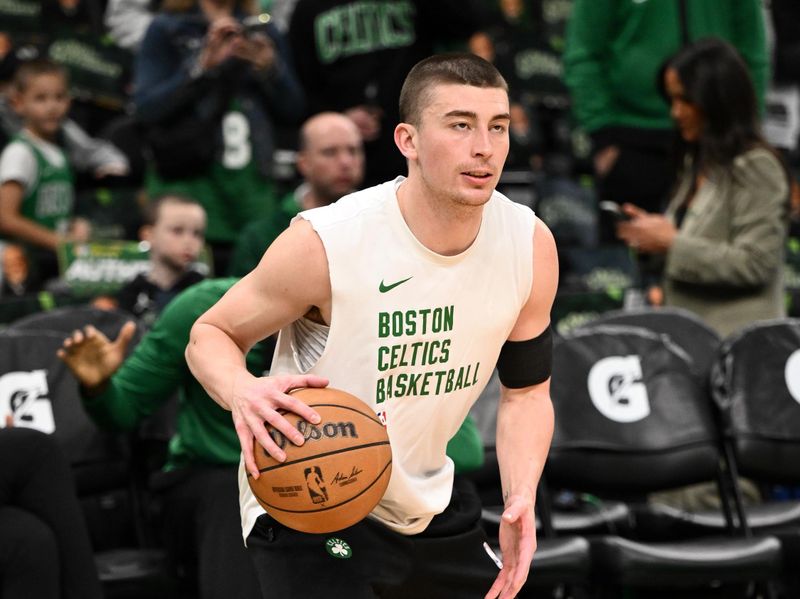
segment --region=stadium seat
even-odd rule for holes
[[[720,336],[695,314],[685,309],[673,307],[645,307],[629,310],[615,310],[604,313],[582,326],[619,325],[640,327],[656,333],[666,335],[677,345],[689,355],[699,376],[705,380],[709,374],[721,342]]]
[[[591,537],[593,576],[609,596],[619,596],[630,589],[704,589],[708,593],[714,585],[750,586],[753,581],[767,582],[776,579],[780,571],[781,543],[773,536],[747,537],[745,528],[734,521],[728,489],[736,483],[719,467],[723,458],[711,402],[694,375],[689,358],[663,336],[636,327],[592,326],[558,340],[554,348],[554,366],[551,390],[556,414],[554,437],[545,473],[551,484],[636,503],[643,502],[649,493],[712,480],[728,482],[719,486],[727,514],[726,531],[717,536],[667,542],[658,542],[612,535]]]
[[[786,319],[758,322],[727,338],[712,369],[712,395],[723,417],[725,439],[733,450],[736,466],[740,474],[765,486],[779,484],[797,488],[800,483],[800,348],[800,319]],[[800,553],[800,500],[767,501],[746,509],[748,524],[755,533],[766,531],[779,537],[784,544],[787,575],[795,597],[800,593],[800,578],[795,568]]]
[[[82,409],[77,382],[67,368],[56,356],[56,350],[61,347],[64,334],[44,331],[7,330],[0,335],[0,422],[4,422],[7,415],[12,417],[14,426],[34,428],[52,435],[61,446],[74,474],[78,496],[86,517],[101,579],[108,587],[161,576],[164,552],[146,546],[142,513],[139,507],[141,498],[132,469],[131,453],[128,435],[99,430]]]

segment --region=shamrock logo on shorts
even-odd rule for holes
[[[333,557],[340,559],[349,559],[352,555],[352,551],[349,545],[344,540],[334,537],[327,539],[325,546],[328,553]]]

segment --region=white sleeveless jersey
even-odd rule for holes
[[[327,254],[332,290],[331,325],[322,355],[305,371],[296,346],[294,324],[281,331],[270,374],[311,373],[329,378],[331,387],[343,389],[368,403],[387,427],[393,455],[391,478],[385,496],[370,515],[401,534],[417,534],[425,529],[433,516],[443,511],[449,503],[454,469],[445,452],[448,441],[455,434],[492,373],[500,351],[531,292],[534,212],[495,192],[484,208],[480,232],[469,249],[455,256],[443,256],[430,251],[417,240],[406,225],[397,202],[396,191],[403,178],[346,196],[332,205],[300,213],[319,234]],[[258,516],[264,513],[250,491],[244,468],[240,466],[240,495],[244,537],[248,535]]]

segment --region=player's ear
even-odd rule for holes
[[[396,126],[394,133],[394,137],[395,143],[403,156],[409,160],[416,160],[418,156],[417,149],[417,128],[408,123],[401,123]]]

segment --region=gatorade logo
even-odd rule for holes
[[[649,400],[646,387],[642,381],[642,369],[639,355],[615,356],[605,358],[597,362],[591,369],[588,376],[588,389],[592,403],[604,416],[614,421],[624,423],[636,422],[647,417],[650,413]]]
[[[31,428],[49,434],[54,432],[55,427],[51,401],[47,396],[48,390],[46,370],[40,370],[13,372],[0,376],[0,426],[4,423],[6,416],[11,415],[13,422],[13,426]]]
[[[799,403],[800,403],[800,350],[797,350],[791,354],[786,363],[785,368],[785,378],[787,387],[793,399]]]

